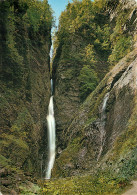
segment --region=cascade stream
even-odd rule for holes
[[[105,96],[103,102],[101,110],[101,115],[100,122],[101,124],[99,130],[100,128],[100,133],[101,145],[97,159],[98,162],[100,158],[102,153],[105,142],[105,138],[106,132],[105,131],[106,117],[106,110],[107,102],[109,98],[109,91]]]
[[[46,177],[44,178],[49,179],[51,178],[51,172],[54,164],[55,158],[55,152],[56,146],[55,142],[56,140],[55,129],[55,125],[54,110],[53,95],[53,81],[51,78],[51,96],[48,109],[47,123],[48,125],[48,144],[49,150],[48,159],[48,163],[46,171]]]

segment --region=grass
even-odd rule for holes
[[[86,195],[90,194],[107,195],[119,194],[122,193],[125,187],[128,186],[129,182],[124,178],[122,177],[118,177],[116,173],[115,173],[110,170],[107,170],[103,171],[99,170],[93,175],[89,175],[73,177],[66,178],[62,179],[47,181],[39,181],[39,185],[41,186],[41,194],[45,194],[49,195],[52,194],[56,195],[58,194],[63,195],[68,194],[66,195],[77,194],[82,194]]]

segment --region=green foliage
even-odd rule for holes
[[[117,40],[116,44],[115,45],[111,55],[109,57],[110,62],[117,62],[128,53],[131,51],[131,47],[132,43],[131,45],[132,41],[132,37],[131,36],[127,37],[123,36],[120,36]]]
[[[39,194],[40,193],[40,189],[39,186],[36,185],[32,183],[27,183],[26,181],[26,184],[22,185],[19,187],[21,195],[22,194],[32,195]]]
[[[9,167],[8,166],[10,162],[10,160],[6,158],[2,155],[0,153],[0,160],[1,166],[5,167]]]
[[[107,1],[105,0],[95,0],[93,3],[95,8],[94,8],[97,12],[102,11],[103,12],[107,4]]]
[[[128,156],[129,157],[125,157],[127,158],[121,160],[122,162],[119,171],[119,175],[123,176],[123,178],[130,180],[136,176],[137,170],[137,146],[136,148],[132,150]]]
[[[80,91],[81,99],[84,100],[96,87],[98,83],[98,80],[97,75],[93,69],[89,66],[83,66],[82,71],[81,69],[80,74],[78,78],[79,78],[80,86]]]
[[[47,1],[47,0],[42,1],[34,0],[23,0],[15,1],[17,0],[9,1],[11,0],[0,1],[0,12],[1,16],[0,25],[1,26],[0,31],[0,40],[2,44],[0,50],[0,55],[1,63],[0,61],[1,80],[7,82],[5,83],[11,87],[23,87],[26,81],[27,75],[29,71],[29,67],[30,57],[31,56],[30,51],[33,45],[42,46],[45,44],[45,37],[49,37],[50,32],[53,22],[52,11]]]
[[[106,171],[99,170],[93,175],[89,175],[78,177],[73,177],[69,178],[61,179],[50,181],[49,182],[47,181],[39,182],[39,184],[42,188],[42,189],[41,193],[44,194],[62,194],[60,195],[69,194],[97,194],[101,195],[118,194],[122,193],[124,187],[128,185],[128,180],[125,179],[121,177],[118,177],[116,173],[108,169],[104,170]]]
[[[0,169],[2,169],[6,172],[2,175],[2,180],[9,180],[11,184],[1,189],[7,190],[6,194],[12,194],[10,187],[16,191],[19,183],[23,182],[24,178],[23,177],[27,178],[26,174],[40,174],[39,167],[40,162],[37,157],[41,147],[46,141],[44,137],[43,139],[41,133],[44,128],[46,108],[48,104],[46,101],[49,97],[49,92],[47,88],[47,94],[44,92],[50,83],[46,83],[49,78],[48,71],[48,64],[51,41],[51,29],[53,22],[52,11],[47,0],[40,1],[38,0],[2,0],[0,3],[0,74],[0,147]],[[18,177],[18,172],[23,172]]]
[[[1,139],[0,142],[1,147],[0,148],[1,153],[3,156],[8,158],[10,162],[11,160],[13,165],[17,164],[16,165],[17,167],[22,165],[25,160],[27,157],[29,153],[29,147],[27,143],[26,144],[25,139],[24,141],[20,135],[20,138],[13,135],[7,134],[6,133],[4,134],[5,133],[1,134],[0,139]],[[14,133],[17,134],[17,133],[18,132]]]
[[[132,33],[132,25],[129,25],[129,16],[132,10],[130,9],[123,9],[121,12],[121,5],[120,3],[117,7],[118,18],[117,16],[116,19],[116,23],[113,32],[110,37],[110,39],[112,43],[112,52],[110,56],[109,57],[109,61],[114,64],[115,63],[117,62],[128,53],[131,51],[133,43],[132,40],[131,31]]]
[[[110,64],[115,64],[128,53],[132,50],[132,34],[133,32],[129,23],[130,18],[129,15],[132,11],[131,9],[122,9],[121,4],[117,1],[111,1],[97,0],[93,2],[84,0],[82,1],[73,1],[73,3],[69,3],[65,11],[61,14],[58,32],[55,34],[55,59],[59,68],[65,68],[65,79],[70,81],[72,80],[75,68],[75,77],[77,77],[80,84],[80,94],[83,99],[87,98],[80,109],[80,115],[76,116],[75,117],[71,125],[75,126],[67,130],[68,136],[67,140],[72,139],[68,142],[67,146],[56,161],[53,171],[53,175],[58,177],[71,175],[79,170],[75,167],[77,161],[76,156],[79,158],[78,153],[82,147],[81,146],[84,142],[85,130],[85,126],[92,131],[91,123],[97,125],[93,122],[100,116],[99,107],[102,102],[105,95],[108,92],[109,88],[105,80],[94,90],[99,81],[109,69]],[[135,176],[136,172],[137,162],[136,149],[137,145],[136,122],[136,112],[134,112],[130,120],[127,128],[118,138],[114,144],[114,147],[111,154],[106,154],[110,157],[105,161],[107,168],[104,168],[102,163],[101,165],[103,170],[97,169],[95,174],[93,169],[89,171],[94,173],[82,177],[74,176],[74,177],[43,182],[41,186],[43,189],[41,193],[46,194],[120,194],[124,188],[128,185],[129,181]],[[84,121],[77,125],[77,118],[83,114],[84,116]],[[87,143],[86,148],[91,150],[89,156],[94,155],[92,151],[92,143]],[[116,13],[116,15],[110,23],[109,16],[110,11]],[[113,96],[111,97],[111,104],[115,100]],[[88,96],[93,90],[94,92],[89,96]],[[88,160],[87,155],[84,159]],[[83,165],[87,165],[85,161]],[[82,173],[82,168],[80,170]]]
[[[29,33],[31,33],[33,36],[33,33],[39,32],[39,34],[45,34],[44,30],[45,31],[49,31],[51,29],[53,20],[52,16],[52,12],[48,4],[47,0],[41,1],[43,2],[37,1],[35,0],[34,2],[30,3],[30,7],[27,11],[27,15],[30,26]]]
[[[18,113],[18,117],[17,118],[14,122],[11,128],[11,132],[19,136],[19,137],[26,138],[27,136],[27,134],[29,134],[31,130],[33,125],[33,121],[31,116],[28,110],[26,110],[28,109],[24,107],[20,113]]]
[[[83,60],[85,60],[85,63],[90,64],[94,69],[95,63],[97,63],[96,54],[94,48],[94,46],[90,44],[85,47],[85,51],[83,55]]]
[[[58,160],[58,163],[55,164],[53,171],[53,175],[55,175],[59,177],[61,174],[63,177],[67,177],[65,176],[69,175],[69,169],[65,167],[70,166],[74,163],[75,165],[77,161],[77,159],[75,157],[79,150],[81,146],[80,146],[79,142],[80,142],[82,138],[80,137],[78,137],[72,140],[71,141],[66,149],[66,151],[65,149],[62,156],[61,154]]]
[[[30,148],[30,138],[29,136],[32,130],[33,126],[33,121],[31,116],[29,112],[25,106],[23,108],[23,102],[20,101],[20,93],[19,94],[13,90],[12,89],[6,90],[8,89],[4,88],[4,93],[6,94],[2,94],[1,99],[2,100],[0,106],[1,111],[3,114],[1,118],[1,122],[0,149],[1,153],[4,157],[8,159],[9,163],[11,161],[13,166],[13,164],[19,167],[23,165],[24,161],[28,158]],[[15,117],[14,111],[16,114],[18,111],[18,116]],[[18,105],[19,103],[20,102],[20,106]]]
[[[53,66],[64,66],[65,63],[65,69],[69,69],[69,66],[74,67],[77,71],[75,78],[78,78],[81,73],[80,72],[83,66],[90,66],[94,71],[97,74],[98,80],[101,80],[108,71],[110,67],[116,63],[128,53],[132,50],[133,40],[132,42],[133,27],[130,21],[130,15],[133,9],[127,8],[122,9],[122,4],[116,0],[117,1],[112,0],[108,1],[100,0],[90,1],[92,0],[83,0],[81,1],[74,1],[68,4],[65,11],[61,13],[58,30],[54,36],[54,55]],[[113,13],[117,13],[110,22],[110,15],[111,9]],[[85,93],[85,99],[89,93]],[[83,93],[81,87],[80,91],[84,94],[84,90]],[[84,89],[89,87],[87,85]],[[88,88],[92,88],[91,86]]]
[[[128,185],[130,181],[134,179],[137,174],[137,110],[137,102],[136,97],[133,101],[129,95],[129,101],[131,101],[132,112],[129,120],[126,127],[123,131],[118,137],[115,141],[112,150],[109,150],[107,154],[101,159],[99,166],[96,166],[91,169],[89,174],[84,169],[84,173],[88,175],[82,177],[74,176],[70,178],[61,179],[57,180],[56,179],[49,182],[43,182],[43,191],[42,189],[43,194],[82,194],[122,194],[122,192]],[[55,175],[58,177],[65,176],[69,176],[74,173],[79,174],[77,171],[82,172],[82,168],[78,169],[74,166],[79,160],[79,152],[84,141],[85,131],[84,127],[87,125],[88,129],[92,130],[88,124],[97,121],[94,117],[99,118],[99,108],[109,88],[106,82],[109,78],[109,74],[99,85],[93,93],[89,96],[81,107],[78,114],[74,117],[73,123],[72,122],[68,131],[68,145],[66,149],[61,153],[59,157],[56,161],[55,167],[56,171]],[[114,104],[116,99],[114,92],[112,91],[109,98],[110,104]],[[118,95],[122,98],[125,93],[129,92],[125,86]],[[136,53],[134,50],[130,55],[130,61],[134,61]],[[112,79],[117,80],[124,71],[122,70]],[[123,59],[124,68],[128,67],[127,59]],[[93,154],[91,146],[91,151],[89,152],[90,158]],[[84,164],[85,166],[88,159],[86,155]],[[64,168],[68,162],[71,167]],[[84,115],[84,120],[81,121],[81,119]],[[98,173],[94,173],[95,167],[97,172]],[[93,143],[89,143],[90,147]],[[85,148],[88,148],[87,144]],[[99,167],[100,166],[102,170],[101,171]],[[79,121],[81,122],[79,125]],[[93,163],[93,159],[91,162]],[[111,107],[108,108],[111,109]]]
[[[110,30],[111,28],[107,25],[109,24],[104,24],[103,28],[99,26],[97,28],[95,32],[96,34],[96,38],[94,42],[95,47],[98,52],[103,52],[103,56],[104,54],[107,58],[111,52],[111,48],[110,35]]]
[[[83,100],[94,90],[99,80],[103,78],[106,73],[108,69],[108,58],[111,52],[110,34],[109,19],[108,15],[103,13],[106,9],[106,1],[99,1],[94,3],[90,0],[84,0],[82,1],[73,1],[73,3],[69,3],[65,11],[61,14],[60,18],[59,27],[54,37],[54,54],[53,67],[56,62],[60,66],[65,66],[65,70],[74,68],[73,69],[76,81],[79,80],[81,88],[80,89],[80,95]],[[83,83],[82,74],[82,68],[85,75],[87,75],[87,80]]]

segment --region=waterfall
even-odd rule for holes
[[[56,142],[55,138],[56,140],[55,135],[55,124],[54,111],[53,96],[51,96],[48,109],[47,123],[48,125],[48,137],[49,153],[48,162],[46,174],[46,179],[50,179],[51,177],[51,172],[54,164],[55,158],[55,147],[56,149],[55,140]],[[53,82],[51,78],[51,95],[53,92]]]
[[[53,80],[51,78],[51,96],[53,93]]]
[[[105,142],[105,138],[106,132],[105,131],[106,117],[106,110],[107,102],[109,98],[109,91],[105,96],[103,102],[101,110],[101,114],[100,125],[99,129],[100,133],[101,145],[99,153],[97,158],[97,162],[99,160],[102,153]]]
[[[109,98],[109,94],[108,92],[105,96],[103,102],[102,111],[103,115],[106,110],[106,105]]]

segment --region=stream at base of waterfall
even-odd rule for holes
[[[55,157],[56,142],[55,127],[54,109],[53,96],[51,96],[48,109],[47,123],[48,129],[48,146],[49,150],[48,159],[48,164],[46,170],[46,174],[45,179],[50,179],[51,177],[51,172],[54,165]],[[51,78],[51,94],[53,94],[53,82]]]

